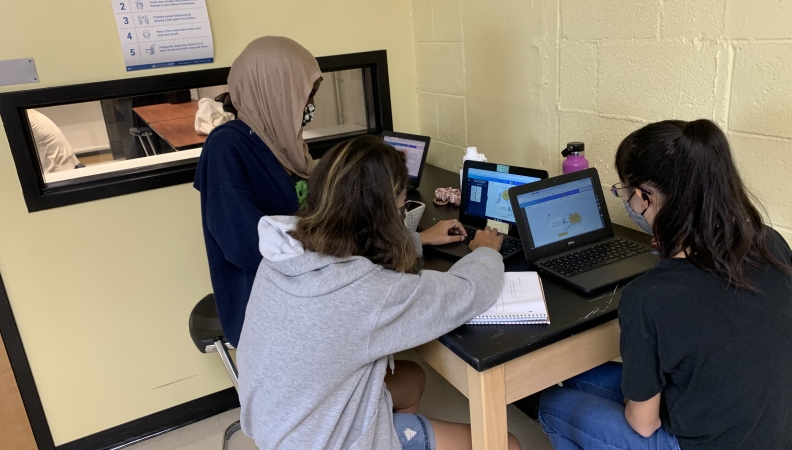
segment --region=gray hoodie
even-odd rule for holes
[[[393,426],[391,398],[383,383],[390,355],[428,342],[458,327],[493,304],[501,287],[504,268],[501,255],[490,248],[480,248],[460,260],[447,273],[425,270],[416,275],[390,271],[360,256],[340,258],[303,250],[301,244],[286,234],[294,225],[295,217],[263,217],[259,223],[260,250],[263,256],[251,293],[237,354],[242,429],[262,449],[355,449],[400,450],[401,446]],[[414,239],[420,252],[420,238],[414,233]]]

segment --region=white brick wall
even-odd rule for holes
[[[435,140],[429,155],[429,163],[458,170],[465,145],[478,145],[493,161],[539,167],[558,173],[560,168],[559,144],[576,139],[587,143],[587,158],[600,170],[604,187],[617,181],[612,161],[619,141],[636,128],[656,120],[709,118],[719,124],[729,136],[740,172],[777,229],[792,243],[792,126],[792,1],[770,0],[411,0],[416,48],[418,103],[421,130]],[[614,222],[632,226],[619,202],[608,202]]]
[[[418,109],[420,133],[430,136],[432,140],[427,158],[427,163],[452,170],[458,170],[467,142],[467,122],[465,88],[464,60],[462,38],[461,0],[411,0],[412,7],[416,60],[416,86],[418,93]]]
[[[719,124],[729,137],[738,167],[746,184],[766,210],[772,224],[792,244],[792,183],[788,182],[792,169],[792,2],[773,0],[559,0],[561,15],[559,110],[560,141],[579,140],[586,142],[588,159],[599,168],[604,186],[618,181],[613,169],[613,159],[618,143],[631,130],[656,120],[709,118]],[[632,225],[619,202],[609,202],[609,209],[615,223]]]
[[[433,141],[427,159],[429,163],[451,170],[459,170],[465,146],[476,145],[491,161],[552,169],[557,166],[558,139],[557,120],[557,0],[517,1],[513,0],[411,0],[416,54],[419,123],[421,132],[432,137]]]

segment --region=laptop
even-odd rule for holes
[[[584,170],[509,189],[510,201],[515,212],[524,254],[527,261],[541,272],[549,275],[585,293],[592,293],[627,281],[656,266],[658,257],[651,247],[625,238],[615,237],[596,168]]]
[[[430,137],[389,131],[383,131],[382,136],[385,143],[405,153],[409,176],[408,190],[413,190],[419,187],[427,155],[430,142]]]
[[[465,241],[432,247],[437,252],[453,258],[460,258],[470,253],[469,245],[477,230],[483,229],[490,224],[499,226],[505,236],[500,252],[505,259],[521,254],[522,248],[509,197],[509,189],[518,186],[548,178],[548,171],[476,161],[465,161],[463,168],[462,199],[460,206],[458,220],[466,229],[468,236]]]

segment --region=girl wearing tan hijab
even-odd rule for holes
[[[247,303],[257,269],[262,257],[258,250],[257,223],[265,215],[290,215],[295,214],[307,195],[306,180],[309,176],[313,162],[302,136],[302,127],[310,119],[314,95],[322,80],[319,65],[310,52],[293,40],[283,37],[267,36],[252,41],[233,63],[228,79],[230,100],[238,118],[217,127],[208,136],[198,163],[194,185],[201,193],[202,221],[212,283],[221,323],[227,339],[233,346],[237,345]]]

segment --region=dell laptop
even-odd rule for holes
[[[504,233],[504,240],[500,252],[505,259],[520,254],[522,248],[509,197],[509,189],[518,186],[548,178],[548,171],[476,161],[465,161],[463,168],[462,197],[458,220],[465,228],[468,236],[465,241],[432,247],[437,252],[455,258],[460,258],[470,253],[469,245],[477,230],[482,229],[489,225],[499,227]]]
[[[382,136],[385,143],[405,153],[409,176],[408,190],[413,190],[419,187],[430,143],[430,137],[389,131],[383,131]]]
[[[541,272],[549,275],[585,293],[592,293],[627,281],[656,266],[658,257],[651,247],[620,237],[615,237],[596,168],[591,168],[509,189],[509,195],[516,217],[523,250],[526,260]]]

